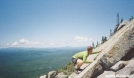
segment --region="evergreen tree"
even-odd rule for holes
[[[109,36],[110,38],[113,34],[111,28],[110,30],[110,36]]]
[[[92,43],[92,47],[95,48],[94,43],[93,41]]]
[[[102,35],[102,39],[101,44],[105,43],[104,42],[104,37]]]
[[[130,21],[134,19],[134,17],[132,15],[131,18],[128,20]]]
[[[96,46],[97,48],[99,45],[98,40]]]
[[[123,17],[121,20],[121,24],[123,21]]]
[[[117,25],[115,26],[119,26],[120,22],[119,15],[119,13],[117,13]]]
[[[114,33],[116,33],[119,25],[120,24],[119,21],[120,21],[119,18],[119,13],[117,13],[117,22],[116,26],[114,30]]]
[[[106,36],[102,36],[102,40],[101,44],[102,44],[107,41],[107,37]]]
[[[131,18],[128,20],[131,21],[133,19]]]
[[[105,37],[104,40],[105,43],[107,41],[107,37]]]
[[[132,17],[131,15],[131,19],[134,19],[133,15]]]
[[[98,47],[100,44],[101,43],[98,43]]]
[[[116,26],[114,30],[114,33],[116,33],[118,28],[118,26]]]

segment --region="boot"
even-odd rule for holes
[[[79,74],[77,66],[77,64],[74,69],[74,73],[77,74]]]

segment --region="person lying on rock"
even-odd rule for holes
[[[78,71],[82,71],[83,70],[79,68],[84,64],[82,63],[92,63],[94,60],[87,61],[87,56],[88,58],[89,54],[93,54],[101,52],[102,50],[101,51],[93,52],[91,51],[93,51],[93,47],[92,46],[88,46],[86,51],[81,52],[77,53],[73,56],[72,57],[72,61],[76,66],[75,67],[75,71],[74,71],[77,75],[78,73]]]

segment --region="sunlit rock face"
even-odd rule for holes
[[[126,77],[127,76],[131,75],[130,76],[134,74],[134,20],[128,22],[122,25],[125,25],[119,29],[114,35],[109,38],[110,39],[95,49],[96,51],[103,49],[102,53],[91,55],[87,58],[88,60],[93,59],[95,59],[95,61],[88,65],[84,64],[82,65],[87,67],[79,74],[72,73],[68,78],[105,78],[110,75],[114,77],[112,78],[116,78],[116,76],[121,76],[123,73]],[[48,77],[49,78],[67,78],[67,76],[62,74],[59,74],[55,71],[56,72],[52,71],[54,72],[49,72]],[[123,77],[118,77],[121,78]]]
[[[112,36],[109,40],[98,47],[97,46],[96,50],[100,50],[103,49],[103,50],[96,58],[95,62],[94,62],[88,66],[85,70],[75,77],[73,78],[95,78],[100,76],[101,77],[105,75],[103,74],[109,73],[113,74],[117,74],[124,73],[129,75],[133,73],[134,69],[133,69],[134,67],[132,66],[127,67],[128,63],[129,65],[129,60],[133,60],[132,59],[134,56],[134,20],[133,20],[129,22],[128,22],[119,30]],[[117,65],[117,69],[115,69],[115,70],[111,68],[113,66],[120,61],[127,61],[127,62]],[[121,70],[128,70],[125,72],[121,72]]]

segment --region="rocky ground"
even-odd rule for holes
[[[86,67],[81,73],[77,75],[73,73],[68,77],[71,78],[134,78],[134,20],[132,20],[129,22],[113,35],[109,40],[98,47],[97,46],[96,50],[100,50],[103,49],[103,51],[99,54],[95,54],[88,57],[88,60],[93,59],[95,59],[95,61]],[[39,77],[42,78],[69,78],[63,73],[57,73],[54,70],[52,75],[52,71],[48,73],[48,77]],[[51,72],[51,76],[50,74]]]

